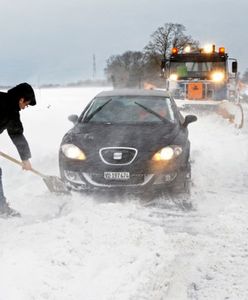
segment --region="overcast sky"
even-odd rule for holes
[[[0,39],[1,43],[0,52],[0,85],[9,84],[16,84],[23,81],[27,81],[33,84],[50,83],[66,83],[93,77],[93,54],[95,54],[97,77],[102,78],[107,58],[112,55],[121,54],[128,50],[142,51],[145,45],[149,42],[151,34],[161,25],[170,22],[183,24],[186,28],[186,34],[190,35],[202,44],[209,42],[216,44],[216,47],[225,46],[230,56],[238,59],[241,74],[248,66],[248,0],[177,0],[173,1],[159,0],[37,0],[0,0]]]

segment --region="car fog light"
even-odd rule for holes
[[[83,182],[82,180],[78,173],[77,172],[65,170],[64,173],[65,176],[67,180],[72,182],[75,183],[85,184],[84,180]]]
[[[177,172],[172,172],[174,173],[166,174],[165,176],[165,180],[166,182],[170,182],[174,180],[177,176]]]
[[[165,174],[158,175],[154,182],[154,184],[160,184],[167,183],[171,182],[176,178],[177,174],[176,172],[171,172],[173,173]]]

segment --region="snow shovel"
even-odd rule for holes
[[[39,176],[42,177],[42,178],[50,192],[57,193],[70,194],[70,192],[67,187],[65,183],[62,180],[62,179],[56,176],[51,176],[45,175],[36,170],[32,169],[30,171]],[[14,158],[0,151],[0,156],[1,156],[21,166],[22,166],[22,163]]]

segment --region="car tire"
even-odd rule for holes
[[[182,172],[176,179],[172,186],[169,189],[169,191],[173,194],[181,194],[190,195],[191,185],[191,165],[189,161],[187,164],[187,165]]]

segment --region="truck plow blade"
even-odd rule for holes
[[[197,115],[202,115],[211,113],[215,113],[226,119],[231,123],[237,128],[242,128],[244,123],[244,116],[243,109],[240,103],[236,103],[228,101],[229,100],[215,101],[209,100],[205,101],[193,100],[176,100],[176,103],[182,112],[188,112],[193,113]]]
[[[240,103],[234,103],[227,101],[223,101],[223,102],[219,104],[217,112],[218,114],[227,119],[232,123],[238,128],[242,128],[244,123],[244,114],[243,109]]]

